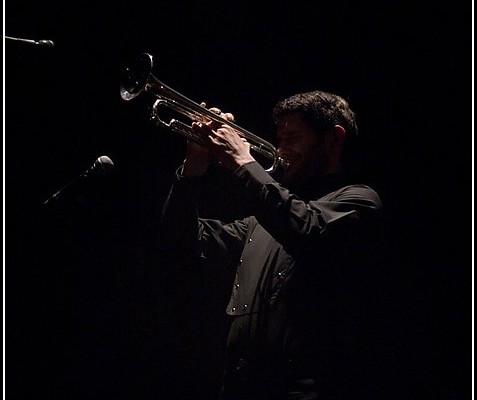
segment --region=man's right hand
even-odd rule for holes
[[[184,161],[183,166],[182,175],[188,177],[199,176],[205,173],[208,167],[209,163],[209,150],[204,146],[198,144],[188,139],[186,157]]]
[[[184,162],[182,174],[189,177],[195,176],[199,176],[205,173],[211,160],[209,149],[206,145],[200,145],[190,140],[187,143],[187,149],[186,158]],[[210,121],[206,123],[198,122],[192,122],[192,128],[196,135],[201,135],[205,143],[211,141],[209,137],[212,130],[215,130],[221,127],[221,124],[215,121]],[[223,113],[217,108],[213,107],[208,110],[215,112],[223,118],[229,121],[234,121],[234,116],[230,113]],[[202,102],[200,105],[205,108],[207,103]]]

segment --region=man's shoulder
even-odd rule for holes
[[[382,208],[382,202],[380,197],[377,191],[367,184],[355,183],[343,186],[321,197],[318,201],[350,201],[368,204],[369,205],[373,205],[377,208]]]

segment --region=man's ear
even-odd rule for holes
[[[335,136],[335,140],[339,141],[341,143],[341,147],[342,146],[345,140],[346,134],[346,130],[340,125],[335,125],[333,131],[334,129]]]
[[[346,134],[346,132],[344,128],[340,125],[334,125],[334,127],[329,131],[329,135],[327,135],[328,146],[336,151],[336,150],[340,153],[343,148],[345,140]]]

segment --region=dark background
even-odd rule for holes
[[[44,396],[51,399],[215,399],[220,381],[222,348],[226,327],[224,311],[228,291],[219,278],[194,270],[181,271],[156,243],[158,217],[174,172],[184,156],[185,139],[154,125],[148,118],[154,98],[145,94],[127,103],[119,97],[120,66],[131,56],[146,51],[154,55],[156,76],[191,99],[233,112],[241,126],[273,142],[270,111],[277,100],[297,92],[318,89],[337,92],[347,98],[357,113],[364,153],[360,167],[367,181],[380,192],[385,207],[387,227],[385,330],[378,339],[384,355],[382,399],[467,399],[471,390],[472,298],[471,230],[472,200],[472,108],[471,3],[300,1],[281,3],[141,1],[55,3],[8,1],[5,5],[5,34],[13,37],[54,40],[54,48],[5,40],[5,91],[5,394],[9,400]],[[204,183],[204,214],[226,217],[241,215],[240,200],[228,198],[229,183],[220,171],[212,170]],[[111,175],[75,186],[83,196],[65,196],[48,208],[41,205],[49,196],[83,172],[101,155],[108,155],[116,165]]]

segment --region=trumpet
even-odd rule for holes
[[[212,121],[222,124],[227,124],[236,130],[238,134],[250,144],[250,149],[265,159],[271,165],[264,170],[271,173],[280,168],[286,168],[288,163],[278,155],[277,149],[267,141],[195,102],[163,83],[152,73],[153,67],[153,57],[147,53],[142,53],[136,60],[125,66],[121,72],[120,94],[122,99],[128,101],[133,99],[143,92],[149,92],[157,98],[152,106],[151,119],[156,125],[164,127],[196,143],[204,145],[206,139],[194,133],[191,122],[201,122]],[[165,108],[181,114],[191,121],[190,125],[174,118],[166,122],[160,115],[160,110]]]

